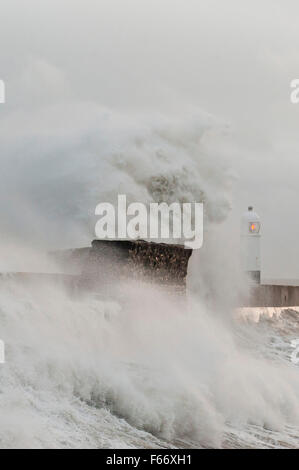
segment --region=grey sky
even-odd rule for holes
[[[116,111],[146,113],[167,113],[174,116],[188,114],[193,109],[198,108],[229,124],[231,128],[224,151],[229,154],[233,170],[238,176],[233,192],[232,214],[228,221],[236,227],[241,212],[249,204],[253,204],[262,217],[264,269],[269,275],[299,277],[299,219],[298,214],[299,188],[298,184],[299,166],[299,105],[290,105],[290,81],[299,76],[299,3],[294,0],[262,0],[258,1],[232,0],[71,0],[50,1],[26,0],[1,0],[0,50],[0,77],[7,82],[7,106],[0,109],[2,132],[1,160],[8,146],[5,136],[16,131],[15,145],[25,145],[20,137],[23,128],[35,126],[37,134],[42,131],[39,124],[41,109],[60,103],[60,109],[65,110],[66,122],[60,126],[75,133],[77,115],[69,125],[69,108],[74,101],[100,105]],[[26,139],[26,152],[37,152],[32,136]],[[4,162],[5,172],[14,171]],[[92,113],[85,126],[91,125]]]

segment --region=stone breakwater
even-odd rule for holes
[[[53,253],[56,260],[64,272],[69,272],[81,275],[83,280],[88,283],[98,284],[104,286],[112,281],[123,280],[139,280],[156,284],[174,289],[178,292],[184,292],[186,287],[186,280],[189,260],[192,253],[192,249],[186,249],[183,245],[179,245],[149,242],[141,240],[133,241],[127,241],[93,240],[91,247],[63,251]]]

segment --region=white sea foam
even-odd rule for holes
[[[0,338],[5,341],[6,363],[0,366],[0,442],[2,447],[103,447],[200,446],[271,446],[276,438],[284,446],[293,446],[299,423],[299,383],[298,370],[281,351],[287,349],[287,341],[295,335],[295,319],[289,321],[287,334],[281,329],[273,332],[274,338],[285,338],[275,351],[271,342],[273,323],[243,323],[231,314],[240,287],[237,257],[232,230],[216,224],[224,221],[229,212],[232,171],[217,142],[222,131],[210,118],[195,113],[189,118],[174,119],[167,117],[144,118],[112,113],[96,105],[78,103],[32,110],[30,117],[14,111],[2,121],[0,135],[3,145],[1,181],[1,208],[3,229],[1,238],[1,271],[54,271],[43,259],[42,270],[36,247],[89,243],[94,225],[90,217],[99,201],[114,201],[118,193],[127,194],[132,201],[205,201],[207,237],[203,249],[190,261],[190,294],[186,302],[175,302],[152,287],[127,284],[125,298],[114,295],[105,300],[90,296],[73,299],[60,287],[48,283],[24,282],[11,275],[0,279]]]
[[[285,444],[293,445],[294,438],[288,437],[286,426],[296,430],[299,423],[298,405],[299,387],[298,371],[293,364],[266,356],[248,345],[248,339],[258,336],[255,332],[237,331],[221,317],[214,316],[198,301],[190,301],[185,305],[177,305],[146,285],[126,285],[127,299],[122,303],[94,298],[70,299],[64,291],[57,287],[33,283],[26,286],[10,277],[0,283],[0,335],[6,342],[6,364],[1,366],[1,414],[0,435],[1,447],[151,447],[176,445],[213,446],[236,446],[248,443],[255,444],[249,429],[261,429],[263,446],[267,446],[267,429],[272,442],[276,434],[284,436]],[[244,435],[244,443],[238,435],[237,429]]]

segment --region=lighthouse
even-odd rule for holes
[[[241,256],[242,268],[248,275],[251,281],[260,284],[261,276],[260,239],[261,241],[261,225],[260,218],[256,212],[254,211],[252,206],[249,206],[247,211],[243,214],[241,224]]]

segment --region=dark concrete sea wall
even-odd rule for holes
[[[270,285],[257,285],[252,287],[250,295],[250,300],[243,302],[244,306],[257,307],[294,307],[299,306],[299,286]]]
[[[189,260],[192,253],[192,249],[186,249],[181,245],[145,242],[141,240],[135,241],[117,241],[93,240],[91,247],[58,251],[51,254],[59,268],[57,274],[12,273],[0,275],[0,280],[7,280],[11,278],[25,282],[54,282],[65,286],[74,293],[87,289],[97,292],[109,291],[110,287],[114,290],[116,282],[123,280],[138,280],[145,281],[159,285],[171,293],[184,293],[186,288],[186,280]],[[251,285],[249,292],[246,296],[240,296],[239,307],[299,307],[299,286],[293,285],[255,284]]]
[[[141,280],[162,285],[175,286],[179,289],[185,289],[188,264],[192,251],[191,249],[186,249],[180,245],[174,245],[148,242],[140,240],[136,241],[108,241],[94,240],[89,254],[89,258],[84,267],[83,274],[99,278],[104,281],[123,279],[130,279]]]
[[[83,282],[104,287],[113,281],[124,280],[141,280],[157,284],[163,286],[169,286],[179,292],[185,290],[186,286],[186,279],[189,259],[192,253],[192,249],[186,249],[181,245],[147,242],[142,240],[134,241],[125,241],[93,240],[91,248],[85,248],[69,250],[54,253],[55,258],[60,267],[66,272],[81,273]]]

